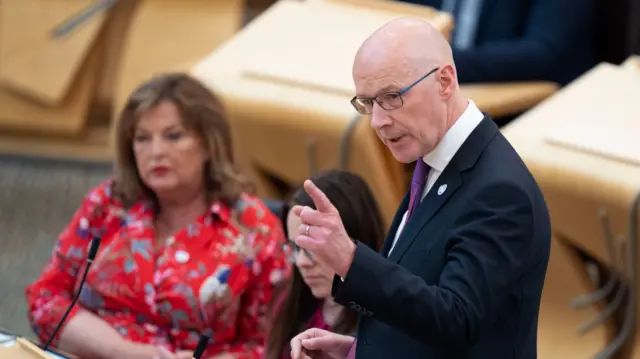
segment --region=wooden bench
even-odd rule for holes
[[[349,102],[354,92],[351,74],[353,56],[364,39],[377,28],[399,15],[399,10],[389,10],[390,2],[374,1],[365,7],[337,2],[280,0],[251,22],[232,39],[221,46],[192,69],[192,74],[199,78],[223,99],[230,116],[238,158],[246,170],[258,184],[260,194],[267,198],[281,198],[282,194],[273,184],[269,177],[275,177],[293,186],[310,175],[311,170],[344,167],[362,175],[372,187],[385,217],[390,221],[394,210],[405,189],[399,174],[389,170],[391,162],[378,138]],[[413,15],[424,18],[440,27],[444,33],[450,30],[451,17],[426,7],[409,5]],[[408,4],[400,4],[404,10]]]
[[[171,70],[188,70],[180,65],[194,62],[206,55],[241,28],[243,19],[243,0],[123,0],[117,1],[97,0],[57,1],[23,0],[8,0],[0,2],[0,135],[0,154],[25,155],[87,160],[109,161],[112,157],[109,138],[115,116],[130,93],[138,84],[156,73]],[[73,23],[76,14],[93,13],[66,32],[64,24]],[[95,4],[112,4],[100,7]]]
[[[527,164],[543,191],[550,211],[554,235],[562,240],[571,251],[584,253],[615,279],[621,288],[632,294],[637,286],[637,270],[625,267],[637,257],[636,239],[628,236],[632,203],[640,187],[640,149],[637,145],[637,135],[640,131],[640,124],[637,120],[640,114],[637,110],[637,94],[640,90],[640,71],[603,63],[592,70],[506,127],[503,132]],[[627,301],[616,306],[614,311],[624,317],[620,323],[612,313],[602,324],[603,333],[613,333],[617,336],[626,325],[635,325],[636,316],[624,316],[626,310],[636,306],[632,296]],[[625,263],[621,263],[619,255],[610,252],[600,216],[604,212],[609,219],[609,226],[614,238],[620,234],[625,235],[621,241],[611,242],[613,247],[625,247]],[[615,292],[599,301],[600,313],[607,306],[615,304]],[[570,345],[580,349],[586,346],[584,339],[576,337]],[[624,337],[625,346],[617,353],[628,354],[631,338]],[[572,266],[583,272],[585,267],[573,262]],[[590,286],[586,281],[582,286]]]

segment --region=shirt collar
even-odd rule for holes
[[[429,153],[423,157],[423,161],[432,168],[441,172],[443,171],[456,153],[472,132],[483,119],[484,115],[478,108],[473,101],[469,100],[466,110],[454,124],[446,133],[438,145]]]

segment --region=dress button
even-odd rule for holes
[[[183,264],[189,261],[190,257],[189,253],[183,250],[177,250],[175,254],[175,259],[178,263]]]

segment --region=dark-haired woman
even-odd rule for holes
[[[267,341],[267,359],[290,358],[289,340],[302,331],[311,328],[320,328],[343,334],[356,333],[357,313],[334,302],[331,296],[331,289],[334,272],[314,260],[313,254],[296,246],[292,240],[287,243],[287,251],[295,265],[290,280],[274,300],[272,314],[272,326]],[[329,171],[310,178],[315,185],[324,192],[340,213],[347,232],[352,237],[377,250],[383,241],[384,230],[380,214],[374,196],[365,181],[357,175],[342,171]],[[300,225],[300,219],[290,210],[296,205],[308,206],[314,208],[314,203],[301,186],[284,204],[281,210],[281,219],[285,228],[285,234],[292,239]]]

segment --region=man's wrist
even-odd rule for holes
[[[347,259],[344,264],[340,270],[341,271],[337,273],[343,282],[353,262],[353,260],[355,256],[355,252],[357,247],[356,242],[355,240],[351,239],[350,245],[349,245],[345,255],[346,260]]]

